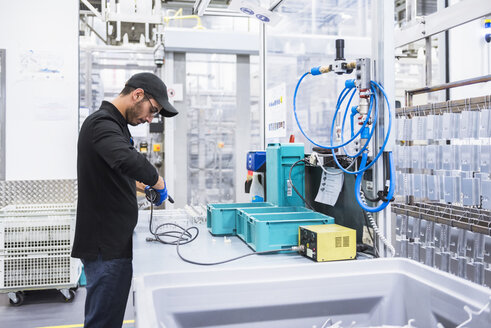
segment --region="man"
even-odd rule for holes
[[[85,120],[79,134],[77,167],[78,181],[78,198],[76,228],[72,256],[82,260],[87,280],[87,293],[85,307],[85,328],[100,328],[122,327],[132,276],[132,233],[137,223],[138,213],[136,190],[142,191],[147,186],[151,186],[158,192],[160,201],[155,204],[159,205],[168,197],[165,182],[148,160],[134,148],[132,138],[127,125],[135,126],[145,122],[150,122],[157,113],[169,118],[178,114],[175,108],[169,103],[165,84],[153,73],[139,73],[130,78],[121,92],[112,102],[103,101],[100,109]]]

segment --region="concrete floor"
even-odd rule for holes
[[[84,313],[84,307],[86,292],[85,288],[81,287],[76,291],[76,296],[72,303],[65,303],[60,292],[56,290],[50,290],[32,291],[26,293],[24,303],[20,306],[14,306],[10,305],[7,294],[0,294],[0,327],[5,328],[38,328],[42,327],[51,328],[70,328],[83,327]],[[133,292],[131,290],[126,310],[124,328],[134,328]]]

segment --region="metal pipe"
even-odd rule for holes
[[[430,87],[426,87],[417,89],[410,90],[406,90],[406,106],[412,106],[412,101],[413,95],[417,94],[421,94],[438,91],[456,87],[464,86],[469,85],[491,81],[491,74],[474,78],[456,81],[442,84]]]

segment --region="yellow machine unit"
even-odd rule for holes
[[[335,224],[327,224],[323,225],[299,226],[299,246],[301,246],[301,254],[314,260],[319,262],[324,261],[330,261],[352,259],[356,258],[356,230]]]

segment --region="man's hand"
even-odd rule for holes
[[[136,181],[136,188],[137,192],[141,192],[144,193],[145,191],[146,184],[145,186],[145,184],[138,181]]]
[[[162,189],[156,189],[148,186],[146,187],[145,188],[145,192],[147,200],[148,200],[154,204],[154,205],[159,206],[167,199],[167,188],[165,187]]]

